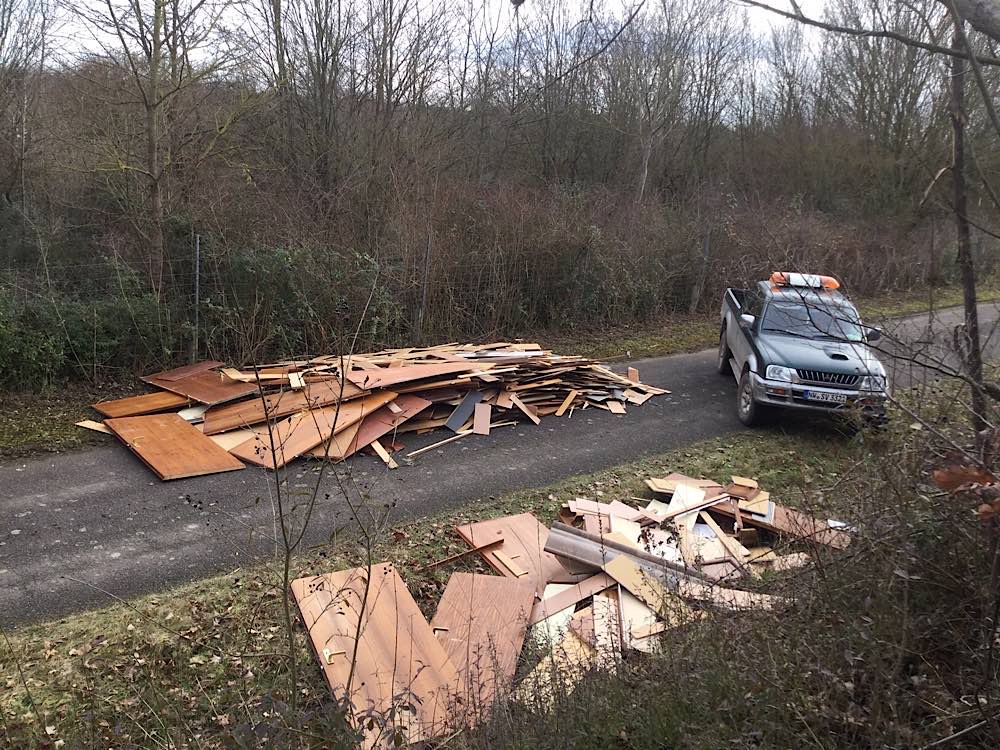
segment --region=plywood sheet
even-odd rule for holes
[[[266,395],[264,399],[254,398],[232,404],[228,404],[211,408],[205,413],[205,433],[209,435],[260,424],[268,418],[277,419],[308,409],[326,406],[359,397],[364,392],[348,381],[342,388],[339,382],[328,381],[317,383],[310,383],[304,389],[296,391],[285,391]]]
[[[212,371],[204,371],[174,380],[168,380],[156,375],[143,377],[142,381],[209,405],[214,405],[243,397],[258,391],[257,383],[246,383],[234,381],[221,373]]]
[[[96,403],[91,406],[105,417],[114,418],[143,415],[179,409],[188,405],[189,401],[187,397],[167,391],[158,391],[158,392],[114,400]]]
[[[244,465],[176,414],[157,414],[105,420],[105,424],[145,463],[162,479],[168,480],[242,469]]]
[[[442,362],[442,363],[410,365],[402,367],[382,368],[378,371],[372,370],[357,370],[347,373],[346,377],[358,387],[364,389],[382,388],[399,384],[461,373],[483,370],[492,367],[492,364],[486,364],[464,361],[460,362]]]
[[[158,373],[151,376],[164,381],[174,381],[182,379],[201,372],[214,369],[223,365],[223,362],[209,360],[205,360]]]
[[[321,458],[327,457],[331,460],[338,461],[348,457],[392,431],[431,405],[430,401],[411,394],[402,394],[366,416],[356,426],[344,431],[339,431],[331,438],[310,451],[310,455]]]
[[[329,688],[338,699],[348,698],[355,724],[364,731],[364,747],[391,747],[393,734],[398,732],[405,745],[432,738],[447,730],[454,695],[460,684],[457,672],[392,564],[386,563],[294,580],[290,585]],[[369,713],[379,717],[372,728],[364,717]]]
[[[519,580],[497,576],[457,572],[451,576],[437,608],[431,627],[458,673],[461,683],[461,699],[477,718],[490,709],[496,698],[504,696],[510,688],[525,635],[528,617],[533,605],[535,590],[531,584]]]
[[[396,397],[395,392],[385,391],[341,404],[302,411],[276,423],[269,429],[256,429],[254,437],[232,449],[232,454],[251,463],[273,469],[280,468],[328,439],[337,432],[348,428]]]
[[[477,546],[502,536],[503,543],[480,554],[501,575],[516,577],[495,555],[495,551],[500,551],[530,572],[521,580],[530,579],[536,591],[540,594],[547,583],[564,582],[576,582],[581,576],[568,573],[556,556],[544,551],[549,532],[531,513],[516,515],[483,521],[455,528],[460,536],[471,546]]]

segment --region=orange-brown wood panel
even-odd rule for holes
[[[342,389],[338,382],[327,382],[308,383],[304,389],[293,391],[289,390],[268,394],[263,399],[256,397],[235,403],[216,406],[206,411],[204,427],[205,433],[209,435],[262,423],[269,418],[278,419],[311,408],[317,408],[360,397],[364,392],[351,383],[346,381]]]
[[[496,699],[505,695],[511,686],[526,631],[527,621],[533,605],[535,591],[531,583],[505,577],[458,572],[451,576],[437,608],[431,627],[461,679],[460,699],[468,711],[467,718],[473,721],[485,717]]]
[[[328,685],[336,698],[348,698],[356,725],[365,733],[364,747],[392,747],[393,734],[398,732],[406,744],[433,738],[449,728],[459,676],[392,564],[381,563],[369,569],[360,568],[293,580],[291,587]],[[377,717],[372,728],[364,718],[368,713]]]
[[[529,580],[540,595],[548,582],[576,582],[582,576],[572,574],[561,564],[556,556],[544,551],[549,531],[530,513],[516,515],[483,521],[455,528],[461,537],[471,546],[478,546],[498,538],[503,538],[503,543],[480,553],[489,565],[503,575],[517,578],[512,571],[499,560],[494,553],[499,551],[529,572],[527,576],[522,576],[520,580]]]
[[[168,480],[242,469],[244,465],[175,413],[150,415],[108,419],[105,423],[128,447],[162,479]]]
[[[270,429],[258,428],[254,437],[230,450],[231,454],[251,463],[273,469],[280,468],[328,439],[336,433],[357,423],[395,397],[395,392],[386,391],[363,398],[336,405],[302,411],[272,425]]]
[[[142,415],[183,408],[189,404],[189,398],[167,391],[161,391],[152,393],[93,404],[93,408],[105,417],[114,418]]]

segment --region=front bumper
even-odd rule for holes
[[[863,391],[806,384],[767,380],[755,373],[751,373],[754,400],[758,403],[770,406],[807,411],[830,413],[859,413],[869,417],[884,417],[888,393],[884,391]]]

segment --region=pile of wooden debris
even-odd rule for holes
[[[569,692],[591,668],[612,669],[631,651],[653,652],[661,632],[700,620],[710,611],[779,607],[781,598],[738,588],[740,579],[768,569],[782,570],[810,563],[808,553],[775,554],[775,543],[798,542],[805,549],[846,547],[851,533],[842,523],[818,519],[775,503],[753,480],[733,476],[729,485],[673,474],[647,482],[657,496],[640,508],[618,501],[606,503],[577,499],[563,506],[559,521],[548,530],[529,513],[479,522],[455,528],[470,549],[427,567],[441,567],[469,554],[478,554],[499,576],[457,572],[450,577],[432,621],[427,622],[391,563],[298,579],[291,586],[328,685],[337,699],[347,699],[366,747],[390,747],[443,735],[484,720],[497,701],[513,698],[531,707],[548,707],[558,691]],[[513,685],[519,661],[530,653],[536,660],[517,687]],[[533,647],[521,654],[527,638]]]
[[[406,432],[422,433],[441,426],[450,429],[451,437],[407,454],[411,457],[471,434],[487,435],[493,429],[527,419],[537,424],[544,415],[571,416],[575,409],[597,408],[624,415],[628,404],[638,405],[667,391],[640,383],[634,368],[624,377],[587,358],[554,355],[533,343],[497,343],[485,345],[451,344],[427,348],[396,349],[341,357],[332,355],[260,366],[242,370],[224,367],[222,362],[206,361],[142,378],[158,391],[93,405],[106,421],[85,420],[79,426],[117,435],[164,481],[244,468],[244,462],[276,469],[301,456],[338,461],[369,447],[393,469],[396,464],[390,453],[402,448],[395,437]]]

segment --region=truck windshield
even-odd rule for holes
[[[864,340],[863,331],[856,313],[850,308],[805,303],[783,302],[773,302],[767,306],[762,324],[763,331],[780,333],[813,339],[824,338],[860,342]]]

